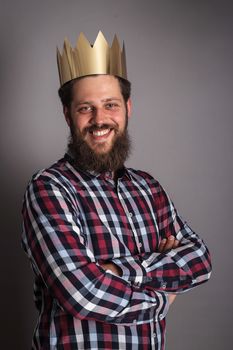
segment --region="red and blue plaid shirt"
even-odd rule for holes
[[[35,276],[35,302],[39,312],[39,316],[33,339],[32,349],[64,349],[103,350],[120,349],[135,350],[164,349],[165,317],[168,310],[168,293],[179,293],[190,289],[206,281],[210,275],[210,260],[207,248],[203,242],[180,217],[161,185],[145,172],[125,168],[116,183],[108,173],[98,175],[77,170],[72,164],[72,160],[67,155],[51,167],[37,173],[29,184],[25,195],[23,209],[24,226],[23,233],[23,246],[30,260]],[[158,253],[158,246],[161,240],[173,234],[180,242],[180,246],[165,253]],[[108,261],[115,263],[122,271],[121,277],[115,275],[109,270],[105,271],[99,264]]]

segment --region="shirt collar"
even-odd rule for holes
[[[114,173],[110,171],[107,171],[102,173],[98,173],[94,171],[84,171],[78,168],[78,166],[74,164],[74,159],[72,154],[68,151],[65,154],[64,158],[77,170],[86,174],[87,176],[97,178],[108,180],[113,180],[114,176]],[[118,174],[119,172],[119,174],[118,178],[122,178],[126,176],[127,177],[131,180],[132,178],[130,173],[128,169],[124,166],[123,168],[119,169]]]

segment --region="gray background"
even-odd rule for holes
[[[65,150],[68,132],[57,95],[58,81],[55,52],[57,44],[60,48],[66,35],[74,45],[79,31],[84,31],[90,42],[94,40],[99,29],[103,30],[108,41],[112,41],[115,31],[126,44],[129,79],[133,85],[133,117],[130,123],[130,131],[133,139],[134,151],[128,165],[150,171],[168,191],[182,215],[207,243],[212,253],[214,272],[209,283],[179,297],[171,309],[167,319],[168,325],[167,350],[183,350],[230,349],[232,342],[232,293],[232,139],[233,81],[232,77],[233,53],[233,10],[232,1],[197,1],[180,0],[160,1],[146,0],[58,1],[9,0],[0,2],[0,68],[1,90],[0,102],[1,116],[1,148],[1,290],[0,306],[1,314],[1,349],[25,350],[30,348],[31,336],[36,317],[32,296],[32,272],[20,246],[21,224],[20,210],[23,193],[28,180],[36,170],[46,166],[62,156]]]

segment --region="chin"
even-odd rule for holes
[[[111,151],[112,147],[107,146],[107,147],[104,145],[98,145],[95,147],[91,147],[92,151],[98,155],[105,155],[109,153]]]

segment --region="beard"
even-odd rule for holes
[[[126,114],[126,124],[124,130],[120,133],[116,127],[114,127],[115,137],[112,144],[111,148],[108,152],[104,153],[100,153],[96,152],[89,146],[85,140],[83,135],[91,130],[103,130],[109,127],[109,125],[102,125],[101,127],[97,125],[93,125],[90,127],[85,129],[83,134],[76,130],[70,117],[71,124],[70,129],[71,133],[68,145],[68,149],[72,156],[74,160],[74,166],[84,171],[92,171],[96,173],[100,173],[104,172],[111,171],[115,172],[123,167],[125,162],[130,155],[131,147],[131,143],[127,127],[128,122],[128,118]]]

